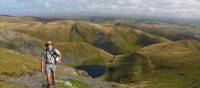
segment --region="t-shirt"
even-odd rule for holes
[[[50,48],[52,49],[45,49],[42,57],[43,57],[42,60],[45,60],[43,61],[47,64],[55,64],[55,58],[57,57],[56,53],[57,54],[61,53],[55,48]]]

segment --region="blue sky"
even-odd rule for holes
[[[157,16],[170,17],[191,18],[199,18],[200,16],[200,1],[198,0],[0,0],[0,14],[3,15],[7,15],[28,16],[49,16],[53,17],[72,16],[99,16],[97,15],[104,16],[108,16],[113,15],[118,16],[132,16],[137,15],[152,16],[156,17]]]

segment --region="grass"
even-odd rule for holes
[[[166,44],[157,45],[148,47],[142,49],[141,54],[143,51],[143,55],[150,58],[151,59],[154,66],[155,71],[157,71],[160,73],[155,73],[155,77],[150,77],[152,78],[156,78],[156,85],[149,85],[154,87],[151,88],[166,88],[170,86],[173,88],[187,88],[192,86],[195,87],[199,87],[199,85],[198,83],[200,82],[199,78],[200,78],[199,74],[199,70],[198,68],[200,67],[199,63],[200,63],[199,59],[200,55],[199,57],[200,50],[198,49],[200,45],[200,43],[196,41],[195,41],[185,40],[187,41],[182,41],[174,42]],[[170,81],[169,78],[174,78],[174,81]],[[167,80],[162,80],[162,79],[166,79]],[[149,52],[145,52],[145,50],[147,51]],[[190,82],[192,81],[193,83]]]
[[[129,26],[133,26],[131,27],[136,28],[146,32],[152,34],[164,37],[168,39],[176,41],[178,40],[182,40],[190,37],[185,37],[185,38],[178,36],[181,34],[187,34],[189,33],[195,35],[195,37],[198,37],[199,39],[199,32],[200,34],[199,25],[191,24],[186,24],[188,23],[184,24],[174,23],[173,24],[169,23],[168,25],[168,23],[164,23],[160,22],[161,23],[151,23],[153,24],[147,23],[143,23],[133,24],[129,24]],[[194,36],[190,36],[193,37],[194,37]]]
[[[0,48],[0,54],[2,57],[0,59],[0,75],[2,75],[10,77],[18,77],[22,76],[26,74],[32,74],[34,71],[39,70],[39,62],[37,58],[31,57],[32,56],[22,54],[11,50]],[[71,79],[70,80],[70,81],[73,85],[74,86],[69,88],[93,88],[86,84],[83,82],[77,80]],[[24,87],[19,85],[10,83],[8,82],[0,81],[0,88],[24,88]],[[58,74],[62,74],[67,75],[71,73],[66,71],[65,71],[61,68],[57,67],[59,68],[57,70]],[[58,84],[58,88],[62,88],[66,88],[66,86],[64,87],[63,84]]]
[[[71,86],[65,87],[67,86],[62,83],[58,83],[56,86],[56,88],[93,88],[92,86],[85,83],[79,80],[73,79],[69,79],[68,81],[73,85],[70,87]]]
[[[61,49],[60,52],[61,50],[64,59],[69,59],[65,62],[68,62],[70,58],[71,59],[75,60],[75,62],[71,64],[76,64],[74,65],[80,64],[106,64],[111,58],[112,60],[112,54],[110,54],[101,49],[99,49],[89,44],[82,42],[70,42],[60,43],[59,41],[57,42],[55,41],[56,48]],[[44,42],[39,39],[37,39],[26,34],[16,32],[9,30],[2,30],[4,29],[0,30],[0,36],[1,36],[6,39],[4,39],[0,40],[1,41],[4,43],[4,41],[6,46],[2,46],[5,48],[11,49],[23,53],[36,56],[41,56],[42,50],[44,47]],[[83,49],[84,53],[82,51]],[[32,33],[31,31],[30,33]],[[70,64],[72,63],[68,63]],[[62,45],[63,44],[65,45]]]
[[[26,88],[20,85],[7,82],[3,81],[0,81],[0,88]]]
[[[109,62],[112,58],[113,57],[112,54],[110,54],[101,49],[96,48],[89,44],[85,43],[78,43],[80,42],[74,43],[75,42],[71,43],[67,43],[61,44],[57,44],[58,50],[59,48],[61,52],[66,59],[67,60],[71,59],[75,60],[75,63],[72,64],[78,65],[82,65],[99,64],[107,64],[107,62]],[[63,61],[65,61],[64,59]]]
[[[140,67],[138,62],[140,62],[139,59],[140,56],[136,54],[131,53],[131,54],[122,55],[117,57],[117,60],[116,60],[110,64],[108,66],[107,72],[105,77],[107,81],[112,81],[122,83],[128,83],[136,81],[140,79],[140,74],[137,74],[140,72],[141,68],[142,67]]]
[[[15,52],[11,50],[3,49],[1,47],[0,52],[0,75],[13,76],[18,76],[22,75],[26,73],[32,73],[33,71],[38,69],[39,68],[39,64],[36,58],[30,57],[32,56],[25,55]]]
[[[111,81],[123,83],[132,83],[137,82],[148,81],[146,88],[187,88],[192,86],[193,87],[200,87],[199,82],[200,84],[200,75],[199,77],[200,69],[199,71],[200,66],[199,63],[200,63],[199,59],[200,55],[199,56],[200,50],[199,51],[200,44],[198,41],[190,40],[184,40],[186,41],[181,41],[165,43],[152,45],[141,49],[135,54],[129,54],[118,56],[117,60],[116,60],[110,64],[108,68],[108,72],[106,76],[108,81]]]
[[[2,44],[0,46],[4,48],[7,48],[13,50],[18,51],[22,53],[30,54],[36,56],[36,55],[40,55],[41,51],[42,48],[41,48],[43,44],[42,45],[42,41],[40,41],[40,40],[25,34],[16,32],[6,29],[0,29],[0,37],[1,37],[0,41]]]
[[[32,21],[24,23],[18,22],[13,21],[12,23],[6,22],[1,22],[0,28],[5,29],[10,29],[33,37],[39,40],[45,41],[50,40],[61,43],[72,42],[83,42],[88,43],[96,47],[103,49],[108,52],[116,55],[121,54],[129,53],[130,52],[134,52],[141,47],[146,46],[152,44],[161,42],[162,39],[156,38],[155,36],[153,37],[147,36],[145,37],[146,34],[142,35],[133,30],[128,27],[122,26],[116,26],[112,25],[106,26],[98,24],[95,24],[87,22],[79,21],[66,20],[62,20],[60,21],[46,22],[42,22],[36,21],[32,22]],[[144,37],[146,42],[150,41],[150,43],[142,44],[141,41],[144,41]],[[13,19],[14,17],[11,20]]]
[[[16,19],[16,21],[9,21],[15,18],[13,18],[6,22],[1,21],[0,28],[13,30],[14,31],[9,31],[10,35],[5,38],[9,39],[13,34],[20,33],[15,36],[23,36],[21,37],[17,37],[17,40],[13,42],[16,38],[8,42],[4,42],[7,48],[19,51],[24,48],[35,45],[41,48],[43,41],[50,40],[54,41],[57,48],[62,52],[63,56],[63,62],[68,63],[72,66],[80,65],[101,64],[106,64],[113,59],[113,54],[118,56],[116,57],[118,58],[108,65],[108,71],[105,76],[107,81],[111,81],[123,83],[133,83],[137,82],[148,81],[147,88],[183,88],[186,86],[191,86],[200,87],[200,82],[199,69],[200,67],[199,62],[200,52],[199,48],[200,46],[199,42],[195,41],[188,41],[190,40],[183,41],[171,42],[163,37],[174,40],[175,36],[181,31],[162,30],[162,31],[158,28],[156,28],[157,25],[142,28],[141,30],[148,32],[147,33],[129,28],[125,26],[104,25],[94,24],[86,22],[65,20],[63,21],[46,22],[30,21],[22,22],[24,21],[18,21],[21,19]],[[0,75],[13,76],[19,76],[25,73],[30,73],[39,67],[38,62],[32,57],[5,49],[0,49],[0,55],[2,56],[0,59]],[[74,85],[78,85],[83,83],[76,80],[74,80]],[[69,74],[60,69],[58,69],[58,73],[62,73]],[[191,84],[188,84],[188,80],[195,81]],[[169,24],[165,27],[164,25],[164,29],[168,29]],[[36,39],[32,45],[33,39]],[[6,32],[1,34],[7,34]],[[23,42],[19,41],[23,39]],[[39,43],[38,40],[42,40]],[[122,55],[117,55],[119,54],[124,54]],[[22,45],[25,44],[25,47]],[[176,27],[172,29],[176,29]],[[15,31],[16,33],[12,32]],[[41,43],[38,45],[36,44]]]
[[[176,72],[170,71],[160,70],[162,71],[157,71],[152,75],[151,75],[152,77],[150,78],[152,78],[149,83],[148,82],[145,88],[189,88],[190,86],[188,85],[188,81],[182,77],[183,76],[177,74]]]
[[[73,83],[71,84],[77,87],[78,88],[91,88],[93,87],[85,83],[75,79],[69,79],[69,82]]]

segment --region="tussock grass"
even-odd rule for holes
[[[7,82],[1,81],[0,82],[0,88],[26,88],[20,85]]]
[[[11,76],[11,77],[14,76],[18,76],[22,75],[26,73],[32,73],[33,71],[38,69],[39,67],[38,59],[36,59],[33,57],[26,55],[15,52],[11,50],[5,49],[0,48],[0,75]]]

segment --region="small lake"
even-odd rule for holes
[[[96,64],[92,65],[87,65],[75,66],[74,68],[78,70],[82,70],[88,73],[88,75],[92,77],[93,78],[99,77],[103,75],[106,71],[106,66],[105,65],[101,65]]]

